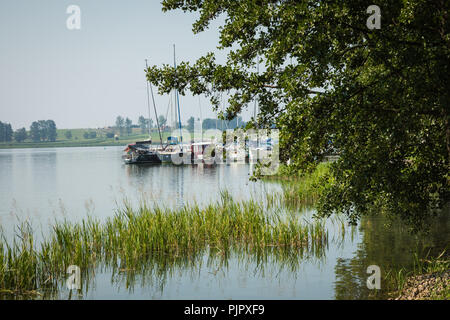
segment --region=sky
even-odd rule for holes
[[[33,121],[51,119],[55,121],[58,128],[95,128],[113,125],[117,116],[129,117],[135,124],[140,115],[148,116],[145,69],[145,58],[152,65],[173,64],[173,45],[176,45],[177,64],[183,61],[194,61],[208,52],[218,52],[218,63],[224,63],[226,55],[217,49],[219,35],[218,28],[224,19],[219,17],[206,32],[194,35],[191,27],[199,13],[185,13],[180,10],[162,13],[160,0],[135,0],[131,1],[117,0],[0,0],[0,121],[10,123],[14,129],[30,126]],[[207,98],[188,94],[180,97],[181,122],[185,124],[189,116],[216,117]],[[71,14],[66,12],[69,5],[77,5],[81,11],[81,30],[69,30],[66,23]],[[158,114],[166,114],[169,101],[169,95],[155,96]],[[251,112],[243,112],[243,120],[249,120]]]

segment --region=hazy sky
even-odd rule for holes
[[[135,123],[139,115],[148,116],[144,66],[146,57],[150,65],[173,64],[173,44],[176,44],[177,62],[194,60],[210,51],[215,51],[218,43],[218,21],[207,31],[197,35],[192,34],[192,25],[197,15],[176,11],[162,13],[160,0],[70,0],[0,0],[0,121],[11,123],[14,129],[21,127],[29,127],[33,120],[54,119],[58,128],[93,128],[113,124],[117,115],[129,116]],[[180,98],[182,123],[186,122],[190,115],[200,117],[199,98],[188,95]],[[70,15],[65,12],[70,5],[78,5],[81,10],[81,30],[67,30],[66,21]],[[169,100],[168,95],[155,97],[159,114],[165,114]],[[215,117],[206,97],[201,97],[202,117]],[[243,119],[250,118],[246,112]],[[223,62],[223,53],[218,61]]]

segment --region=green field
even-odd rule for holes
[[[0,143],[0,149],[19,148],[41,148],[64,147],[77,147],[100,146],[122,146],[140,140],[148,139],[148,134],[141,134],[141,128],[133,128],[133,132],[129,135],[125,134],[121,136],[116,140],[113,138],[107,138],[106,133],[112,131],[105,129],[57,129],[57,139],[53,142],[34,142],[30,139],[28,139],[23,142],[4,142]],[[159,143],[160,141],[159,135],[156,129],[154,129],[151,136],[154,143]],[[93,139],[85,139],[83,135],[86,132],[96,132],[97,137]],[[72,139],[67,139],[65,136],[65,131],[71,131],[72,135]],[[170,132],[162,132],[163,142],[164,142],[170,134]]]

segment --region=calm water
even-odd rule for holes
[[[196,166],[179,166],[165,165],[131,166],[123,164],[121,158],[123,147],[93,147],[89,148],[68,148],[0,150],[0,200],[2,204],[0,211],[0,222],[7,231],[19,220],[29,219],[36,225],[40,225],[44,227],[56,219],[66,218],[72,221],[77,221],[89,215],[103,219],[114,214],[114,210],[126,199],[136,206],[141,199],[169,207],[179,207],[195,201],[200,204],[208,203],[217,199],[221,190],[228,190],[238,199],[244,199],[254,196],[264,190],[276,188],[273,184],[267,186],[261,183],[249,182],[249,166],[236,164],[210,167]]]
[[[151,265],[133,274],[103,266],[95,270],[95,276],[85,280],[82,296],[71,298],[98,299],[337,299],[366,299],[374,294],[364,285],[368,275],[364,272],[369,264],[377,264],[383,269],[411,264],[411,253],[415,247],[439,249],[448,242],[449,221],[442,221],[426,240],[418,239],[394,227],[386,227],[383,222],[375,219],[366,219],[356,228],[346,228],[343,234],[339,223],[327,222],[330,233],[329,244],[323,251],[292,256],[288,259],[269,254],[262,258],[235,251],[226,260],[214,252],[206,252],[190,260]],[[115,147],[80,148],[0,150],[0,223],[7,237],[14,234],[14,227],[20,221],[29,220],[44,236],[53,220],[66,219],[77,222],[89,215],[103,220],[114,215],[114,211],[126,199],[136,206],[142,200],[159,205],[177,207],[196,202],[201,205],[218,200],[221,190],[227,190],[237,199],[261,198],[264,193],[280,191],[281,186],[274,183],[249,182],[250,167],[246,164],[220,165],[214,167],[158,165],[154,166],[126,166],[121,161],[122,148]],[[68,297],[68,292],[62,284],[60,292],[54,297],[64,299]],[[313,212],[304,209],[301,213],[308,220]]]

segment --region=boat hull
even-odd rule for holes
[[[150,153],[148,154],[142,154],[136,157],[126,158],[124,158],[124,162],[127,164],[158,164],[162,163],[157,154],[155,153]]]

